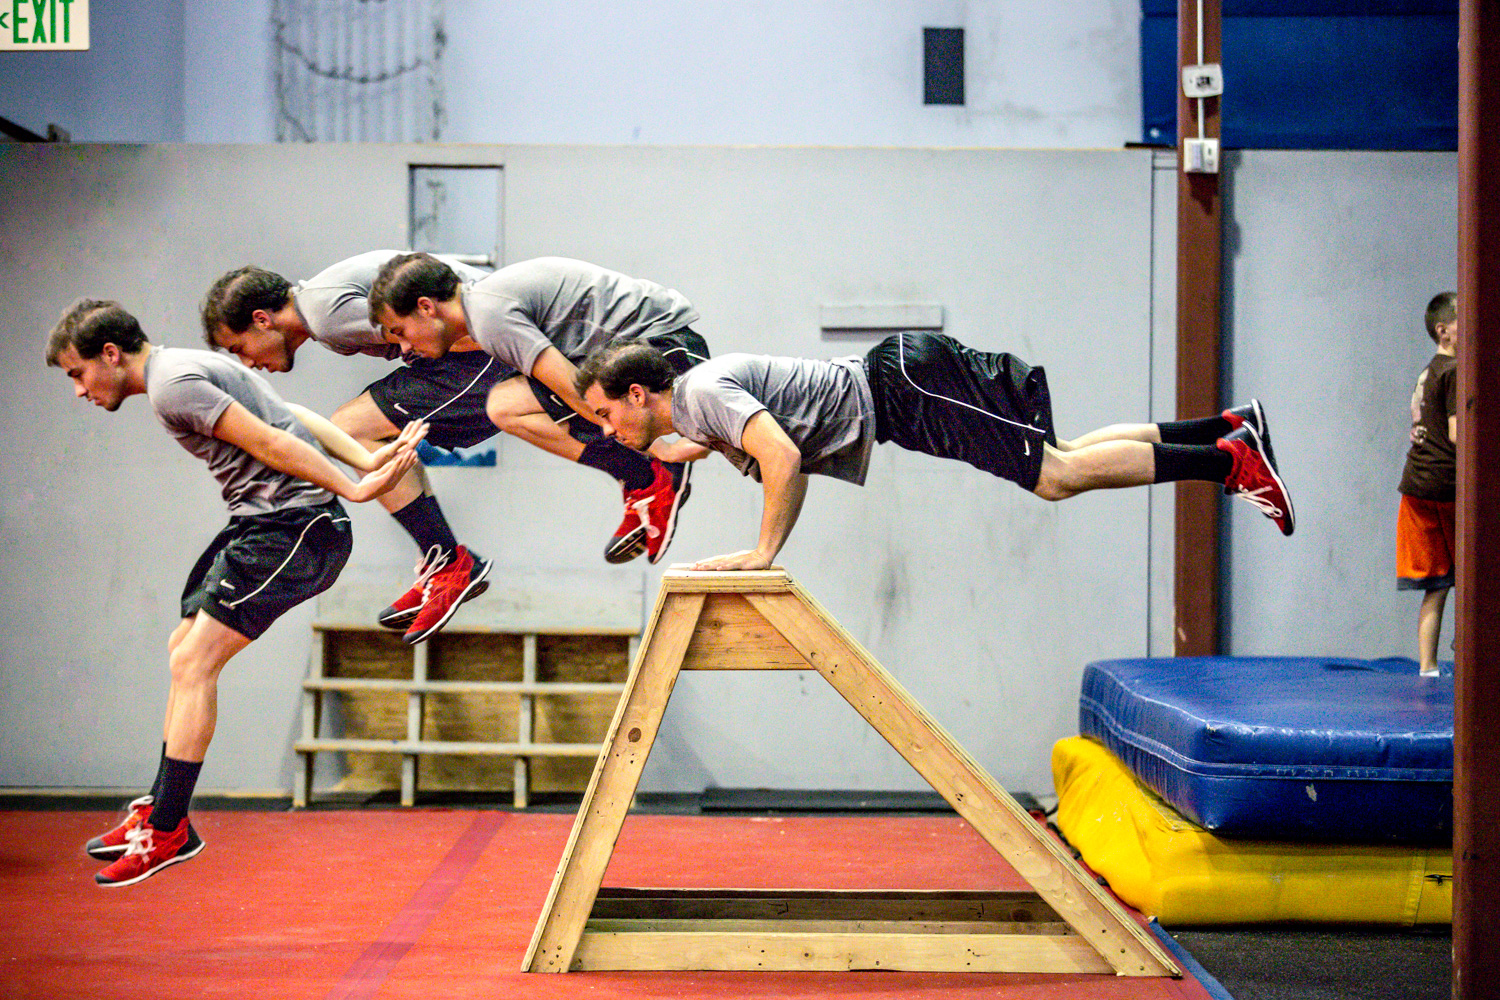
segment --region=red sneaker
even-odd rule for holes
[[[101,859],[112,858],[126,850],[130,834],[142,825],[152,811],[153,797],[149,794],[138,798],[129,803],[125,818],[116,826],[102,835],[89,840],[85,849],[90,856]]]
[[[1275,456],[1265,412],[1259,400],[1252,398],[1248,403],[1223,411],[1221,415],[1230,424],[1232,429],[1237,429],[1248,422],[1255,430],[1260,440],[1262,449],[1271,464],[1275,466]]]
[[[148,823],[144,823],[129,834],[125,854],[95,875],[95,882],[102,887],[123,887],[137,883],[155,874],[164,868],[188,860],[201,852],[205,844],[192,828],[188,819],[184,817],[173,832],[158,831]]]
[[[627,562],[646,552],[646,520],[642,518],[637,510],[631,506],[631,491],[622,489],[625,505],[624,517],[620,525],[606,546],[604,556],[606,563],[619,564]]]
[[[642,532],[649,561],[655,564],[663,557],[675,531],[675,519],[678,511],[690,496],[690,463],[663,463],[652,457],[651,464],[656,477],[648,488],[626,492],[626,522],[635,517]]]
[[[460,544],[450,559],[430,576],[425,585],[425,599],[418,614],[403,639],[409,644],[417,644],[438,631],[450,618],[460,604],[482,593],[488,587],[484,580],[491,567],[490,560],[476,561],[465,547]]]
[[[404,630],[418,615],[424,602],[427,580],[448,561],[438,545],[433,545],[414,568],[416,579],[411,587],[378,615],[377,620],[380,625],[391,629]]]
[[[1290,536],[1294,532],[1295,518],[1291,499],[1273,461],[1264,449],[1254,426],[1247,422],[1217,442],[1217,447],[1229,453],[1233,460],[1233,469],[1224,486],[1226,494],[1246,500],[1275,522],[1284,535]]]

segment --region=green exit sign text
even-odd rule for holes
[[[89,48],[89,0],[0,0],[0,51],[85,50]]]

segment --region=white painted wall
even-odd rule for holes
[[[1231,217],[1225,251],[1229,384],[1236,399],[1257,393],[1269,404],[1276,452],[1297,503],[1298,529],[1290,541],[1241,517],[1229,520],[1227,645],[1237,654],[1415,655],[1419,595],[1395,590],[1395,520],[1415,379],[1434,352],[1421,318],[1431,296],[1456,287],[1456,154],[1362,152],[1240,152],[1231,157],[1226,205]],[[1450,600],[1440,658],[1451,659],[1453,608]]]
[[[1140,137],[1138,5],[1134,0],[1081,0],[1063,7],[1035,0],[506,0],[446,0],[446,140],[457,142],[623,144],[765,144],[1115,148]],[[270,0],[178,2],[162,5],[101,3],[92,7],[94,50],[82,53],[0,53],[0,114],[40,132],[55,121],[81,141],[263,142],[274,139],[274,95],[271,83]],[[922,105],[922,27],[965,27],[968,103],[963,108]]]
[[[62,373],[42,367],[42,339],[59,312],[80,294],[120,298],[159,342],[195,346],[198,298],[218,273],[251,260],[300,277],[353,252],[403,241],[407,160],[503,164],[507,259],[564,253],[661,280],[694,300],[712,348],[824,357],[864,351],[874,340],[825,342],[816,322],[820,305],[942,303],[950,333],[981,349],[1010,350],[1047,368],[1062,434],[1145,415],[1149,404],[1151,154],[1126,152],[338,146],[0,147],[0,228],[16,251],[0,256],[0,287],[27,289],[13,301],[0,351],[0,416],[15,442],[0,469],[0,684],[0,784],[125,785],[144,779],[156,754],[165,677],[164,648],[184,574],[224,518],[212,479],[155,424],[141,398],[110,415],[76,401]],[[1075,731],[1079,674],[1090,659],[1145,652],[1148,490],[1121,491],[1050,505],[977,470],[884,446],[877,451],[866,488],[818,478],[781,562],[1010,788],[1046,790],[1051,742]],[[920,779],[814,675],[690,676],[679,684],[646,785],[666,789],[751,785],[867,788],[920,787]],[[619,490],[600,475],[500,438],[496,469],[434,469],[437,490],[460,535],[508,567],[590,569],[619,515]],[[309,608],[293,611],[225,670],[218,730],[203,787],[287,788],[309,639]],[[685,559],[745,547],[758,530],[761,490],[715,456],[700,466],[671,557]],[[385,368],[310,348],[277,384],[286,395],[327,413]],[[355,567],[385,567],[401,581],[414,556],[411,544],[379,509],[355,509]]]

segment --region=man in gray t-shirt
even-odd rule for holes
[[[261,635],[281,614],[330,586],[346,561],[352,544],[348,518],[334,494],[361,503],[391,488],[410,467],[424,426],[417,423],[374,456],[345,438],[349,458],[370,473],[358,483],[351,482],[316,447],[289,407],[260,376],[215,353],[151,346],[134,317],[114,302],[83,300],[67,311],[48,339],[47,364],[61,368],[73,382],[76,394],[111,412],[130,396],[146,394],[159,421],[188,451],[203,460],[220,484],[231,518],[190,573],[181,604],[182,618],[168,641],[171,675],[162,752],[152,792],[131,803],[125,822],[87,844],[88,854],[113,861],[94,877],[101,887],[126,887],[197,854],[204,845],[187,819],[188,804],[213,732],[219,675],[229,659]]]
[[[368,293],[381,266],[400,252],[382,250],[355,255],[295,284],[266,269],[250,266],[225,273],[209,290],[201,310],[205,339],[212,348],[233,353],[248,367],[284,372],[293,369],[297,349],[311,340],[340,355],[364,354],[394,361],[402,351],[369,322]],[[333,423],[370,450],[394,439],[403,427],[420,418],[428,422],[427,442],[445,448],[470,447],[491,437],[497,429],[485,410],[492,387],[517,375],[515,370],[471,347],[438,359],[415,358],[391,371],[333,413]],[[379,501],[416,543],[420,555],[414,583],[376,616],[379,624],[404,631],[407,642],[421,642],[442,627],[461,603],[483,592],[490,562],[458,542],[420,464]],[[441,259],[467,282],[489,273],[448,256]]]
[[[412,354],[439,359],[470,342],[528,377],[505,382],[490,392],[489,413],[499,427],[560,457],[607,471],[622,485],[626,515],[606,550],[607,556],[638,539],[653,564],[663,557],[673,535],[676,513],[689,494],[689,467],[671,446],[656,446],[650,455],[639,454],[599,435],[596,419],[572,387],[576,364],[609,339],[641,340],[657,347],[677,370],[684,370],[709,356],[705,342],[690,326],[699,316],[687,299],[672,289],[582,261],[550,256],[516,263],[468,284],[442,261],[423,253],[395,258],[383,266],[370,295],[371,319]]]
[[[738,354],[722,355],[679,375],[650,345],[627,341],[610,343],[584,360],[575,387],[602,422],[603,432],[636,449],[672,432],[724,454],[742,472],[761,481],[766,499],[757,547],[700,561],[692,568],[708,570],[765,569],[781,550],[800,512],[809,474],[818,473],[863,485],[873,443],[891,441],[911,450],[964,461],[1053,501],[1088,491],[1188,479],[1216,482],[1252,503],[1290,535],[1293,525],[1291,503],[1271,455],[1264,412],[1257,400],[1210,418],[1158,424],[1114,424],[1069,442],[1056,438],[1045,374],[1010,355],[979,352],[943,335],[904,333],[884,339],[864,356],[825,361]]]

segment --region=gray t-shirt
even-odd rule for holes
[[[744,426],[758,411],[767,410],[802,452],[801,472],[826,475],[863,485],[875,436],[874,403],[860,356],[825,361],[746,354],[725,354],[701,363],[677,378],[673,385],[672,420],[679,434],[722,453],[744,474],[760,480],[759,464],[741,448]]]
[[[265,423],[289,432],[317,447],[312,437],[265,379],[226,355],[207,351],[153,347],[144,367],[147,395],[158,420],[187,450],[204,461],[220,484],[231,515],[247,515],[325,503],[333,499],[333,494],[313,484],[268,467],[243,450],[213,436],[213,427],[232,402],[237,402]]]
[[[291,293],[295,306],[315,341],[341,355],[365,354],[390,359],[401,358],[401,347],[386,342],[380,330],[371,325],[368,310],[369,291],[380,268],[390,259],[407,251],[377,250],[348,258],[293,286]],[[461,281],[467,283],[484,277],[488,272],[463,263],[452,257],[434,255],[456,271]]]
[[[636,338],[672,332],[687,327],[699,318],[691,303],[678,292],[646,280],[633,278],[586,262],[558,257],[546,257],[510,264],[461,289],[461,301],[473,339],[490,354],[529,376],[538,357],[550,346],[555,346],[576,365],[595,349],[615,337]]]

